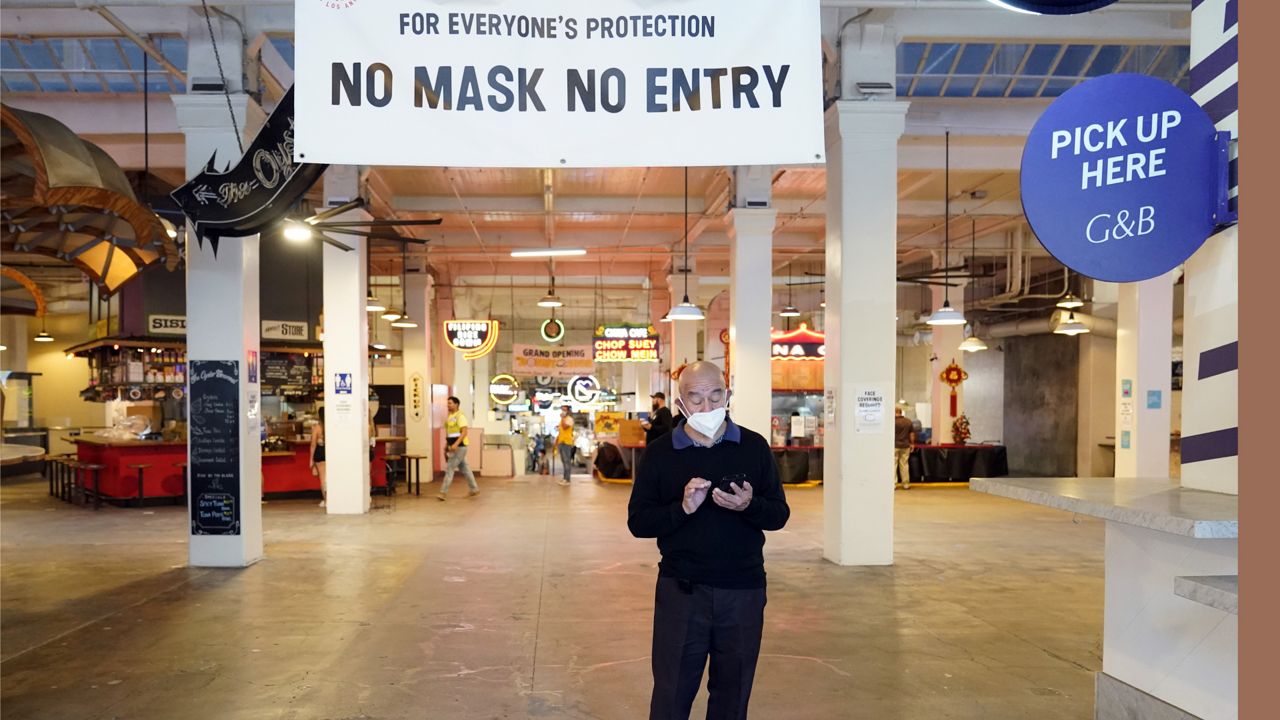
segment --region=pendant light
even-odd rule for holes
[[[799,317],[801,314],[798,308],[793,305],[792,300],[792,270],[790,262],[788,265],[788,302],[779,313],[779,316],[786,318]]]
[[[1071,336],[1088,333],[1090,332],[1089,328],[1076,318],[1073,311],[1069,310],[1064,318],[1059,312],[1059,321],[1057,326],[1053,331],[1054,334],[1058,334]]]
[[[688,168],[686,165],[684,173],[684,264],[682,269],[684,276],[684,293],[682,301],[670,309],[667,316],[672,321],[690,321],[703,320],[705,316],[702,310],[696,305],[691,302],[688,293],[688,276],[689,272],[688,253]]]
[[[969,335],[959,346],[960,350],[966,352],[976,352],[987,350],[989,346],[977,335],[976,326],[966,326],[969,331]],[[971,217],[971,255],[969,265],[970,276],[973,277],[976,272],[976,219]]]
[[[955,325],[964,325],[966,321],[962,312],[953,308],[949,301],[949,244],[950,204],[949,179],[949,129],[945,135],[944,205],[944,302],[941,308],[934,312],[926,322],[930,325],[946,326]]]
[[[1061,298],[1056,304],[1056,307],[1070,310],[1082,307],[1085,303],[1081,298],[1077,296],[1069,289],[1066,295]]]
[[[54,341],[54,337],[47,332],[45,316],[41,314],[41,331],[33,337],[33,342],[50,343]]]
[[[550,277],[550,285],[547,294],[537,302],[537,307],[548,308],[556,308],[563,307],[564,303],[556,294],[555,289],[555,280],[554,271],[552,268],[552,273]]]
[[[370,281],[372,279],[371,268],[372,242],[370,242],[366,252],[366,281],[368,284],[368,290],[366,300],[366,312],[383,312],[387,310],[386,305],[379,300],[374,291],[374,287]]]
[[[402,243],[402,266],[401,281],[402,311],[400,315],[390,323],[392,327],[403,329],[408,328],[415,328],[419,325],[409,317],[406,306],[407,298],[406,288],[407,270],[407,252],[406,245]]]

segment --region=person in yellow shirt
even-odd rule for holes
[[[446,421],[446,451],[447,461],[445,474],[440,492],[437,497],[441,501],[445,501],[455,473],[460,471],[469,485],[469,496],[475,496],[480,492],[473,473],[466,461],[468,446],[467,436],[468,422],[466,416],[460,411],[460,399],[451,395],[447,400],[448,415]]]
[[[575,448],[574,441],[574,429],[575,425],[569,405],[564,405],[558,427],[558,432],[556,442],[562,465],[563,478],[557,483],[565,487],[570,484],[572,461]]]

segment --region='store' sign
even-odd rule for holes
[[[1202,108],[1175,86],[1150,76],[1123,74],[1098,77],[1068,91],[1050,105],[1029,133],[1021,164],[1021,194],[1025,215],[1044,247],[1065,265],[1089,277],[1112,282],[1140,281],[1165,274],[1189,258],[1226,218],[1227,146]]]

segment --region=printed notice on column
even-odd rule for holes
[[[856,396],[856,416],[855,433],[882,433],[886,432],[885,403],[886,393],[881,390],[864,388],[858,390]]]
[[[189,414],[190,490],[191,534],[196,535],[240,535],[239,363],[235,361],[206,361],[192,360],[190,364],[190,403]]]

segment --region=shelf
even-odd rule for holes
[[[1229,576],[1194,576],[1174,577],[1174,590],[1175,594],[1201,604],[1219,609],[1232,614],[1238,614],[1238,605],[1239,591],[1238,574]]]
[[[1239,537],[1238,496],[1183,488],[1176,481],[1165,479],[1093,478],[972,478],[969,490],[977,491],[1134,526],[1199,539],[1234,539]]]

